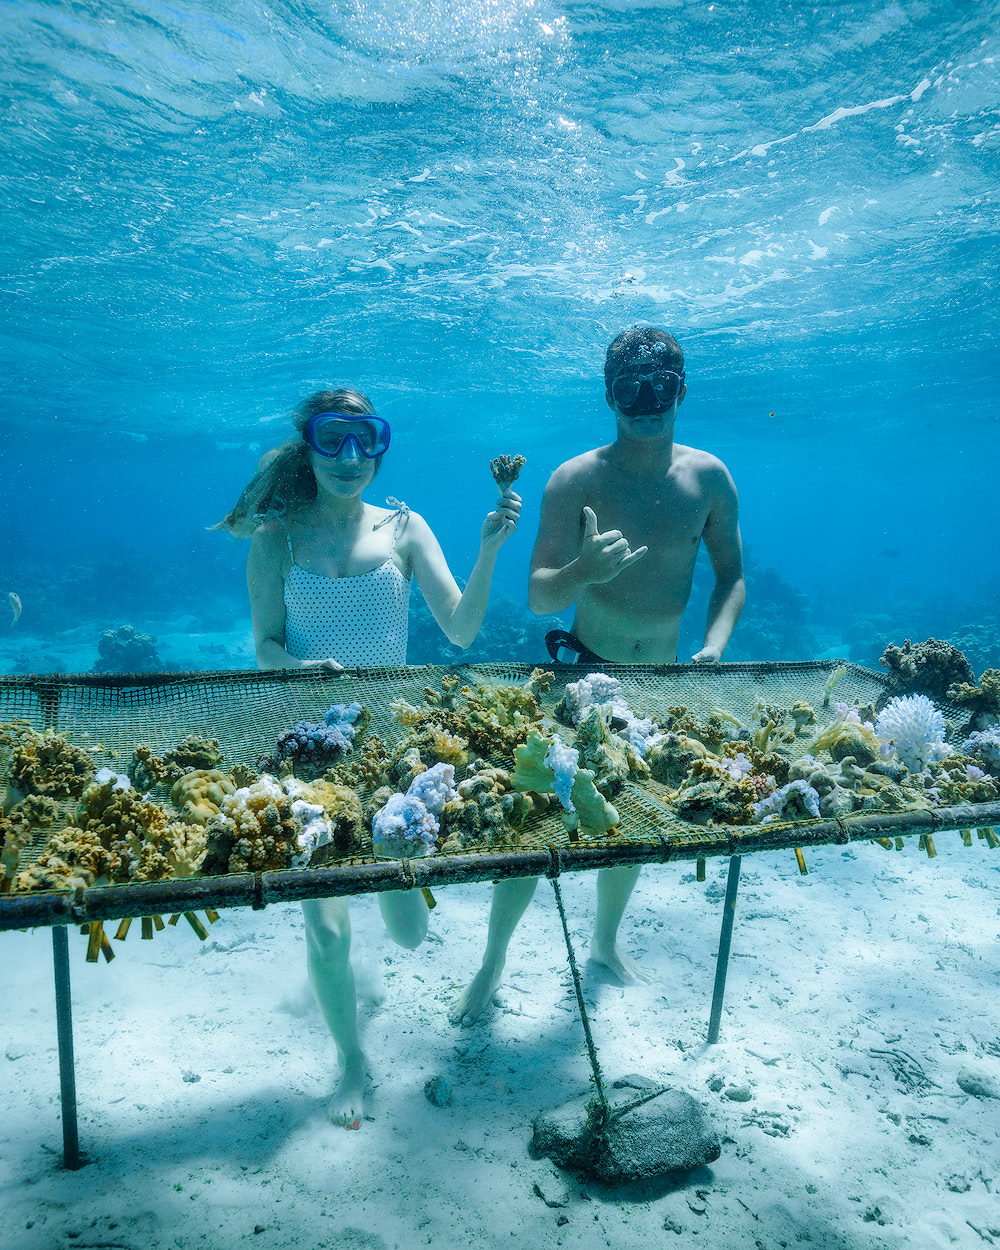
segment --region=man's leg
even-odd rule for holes
[[[590,949],[590,958],[610,972],[623,985],[649,984],[654,978],[618,946],[617,934],[619,924],[640,873],[640,867],[623,867],[603,870],[598,873],[596,922]]]
[[[330,1106],[330,1115],[335,1123],[346,1128],[360,1129],[363,1116],[363,1099],[366,1065],[358,1036],[355,980],[350,961],[351,931],[347,898],[305,900],[302,905],[305,922],[309,978],[322,1013],[335,1043],[341,1067],[341,1079]]]
[[[480,969],[449,1012],[450,1022],[468,1027],[473,1025],[491,1001],[499,985],[509,942],[521,917],[532,899],[538,878],[510,878],[494,884],[486,950]]]

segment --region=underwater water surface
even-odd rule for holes
[[[360,0],[354,3],[13,3],[4,4],[0,164],[2,589],[21,595],[21,621],[1,625],[4,669],[88,666],[101,630],[122,625],[171,634],[247,635],[242,548],[205,529],[226,512],[262,452],[285,436],[290,405],[323,383],[359,385],[394,426],[394,447],[377,484],[427,516],[459,577],[471,570],[480,518],[494,496],[486,461],[500,451],[526,454],[524,524],[499,563],[494,610],[475,653],[536,656],[545,624],[526,613],[525,579],[541,488],[557,463],[613,436],[601,378],[604,347],[625,326],[645,320],[673,331],[686,351],[689,389],[676,437],[719,454],[736,477],[748,556],[748,606],[727,658],[848,654],[873,664],[888,637],[966,636],[986,658],[996,632],[997,296],[1000,168],[1000,5],[917,0],[907,3],[551,3],[546,0]],[[216,641],[177,657],[188,667],[252,662],[252,655]],[[410,659],[448,658],[417,605]],[[697,647],[709,577],[700,569],[684,642]]]

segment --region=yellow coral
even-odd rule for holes
[[[370,839],[367,834],[362,807],[359,798],[352,788],[320,780],[303,787],[302,797],[319,804],[330,822],[332,847],[338,856],[350,856],[364,853],[370,846]],[[325,857],[314,855],[313,863]]]
[[[203,867],[204,873],[255,872],[288,868],[297,849],[298,822],[292,810],[292,799],[272,776],[264,774],[251,786],[224,797],[221,813],[212,819],[207,828],[208,847]]]
[[[397,723],[406,728],[411,728],[420,724],[423,716],[421,709],[416,708],[402,697],[393,701],[390,705],[390,710]]]
[[[178,810],[182,821],[186,823],[203,825],[220,812],[225,795],[234,793],[236,788],[228,776],[216,769],[200,769],[185,774],[175,782],[171,790],[171,801]]]
[[[66,738],[49,729],[39,734],[24,721],[16,719],[0,726],[0,743],[12,748],[11,780],[23,794],[40,794],[58,798],[78,798],[94,774],[93,761],[87,753],[69,743]]]
[[[878,759],[880,743],[874,732],[858,722],[851,720],[838,719],[815,737],[808,749],[810,754],[824,749],[838,762],[850,756],[862,764],[868,764]]]
[[[207,831],[203,825],[173,822],[168,827],[158,846],[168,869],[166,876],[176,878],[189,878],[195,876],[201,867],[207,851]]]

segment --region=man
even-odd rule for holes
[[[576,604],[572,634],[556,630],[546,638],[554,659],[585,664],[587,672],[603,663],[674,663],[682,616],[689,597],[697,553],[704,541],[715,577],[702,647],[691,659],[698,664],[718,662],[741,612],[745,596],[736,488],[725,465],[711,454],[673,441],[677,411],[686,394],[683,352],[674,338],[658,328],[638,325],[620,334],[608,347],[605,365],[606,401],[617,419],[616,441],[567,461],[554,472],[545,490],[529,581],[529,607],[538,614],[556,613]],[[509,940],[535,889],[537,879],[511,879],[495,885],[486,953],[480,970],[449,1013],[453,1023],[473,1024],[498,988]],[[623,985],[647,983],[651,978],[617,944],[618,925],[639,874],[639,868],[603,869],[598,876],[597,916],[589,957]]]

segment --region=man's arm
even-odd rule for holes
[[[706,629],[702,649],[691,657],[694,663],[714,663],[720,659],[743,609],[745,597],[741,538],[738,521],[738,498],[735,486],[727,469],[720,462],[712,471],[717,480],[713,502],[702,536],[712,564],[715,582],[708,609]]]
[[[583,503],[585,496],[577,473],[564,464],[553,473],[543,495],[539,528],[531,559],[528,600],[530,609],[540,615],[560,612],[574,602],[587,586],[609,582],[645,554],[648,548],[644,546],[632,551],[619,529],[600,533],[595,512]]]

